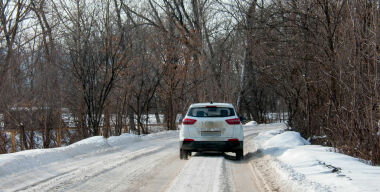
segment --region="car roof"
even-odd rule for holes
[[[209,102],[211,103],[195,103],[190,105],[190,107],[202,107],[209,106],[224,107],[230,107],[234,108],[234,106],[230,103],[213,103]]]

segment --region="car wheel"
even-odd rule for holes
[[[180,149],[180,159],[184,159],[187,160],[188,158],[188,151]]]
[[[240,160],[243,159],[243,150],[240,150],[235,152],[236,154],[236,160]]]

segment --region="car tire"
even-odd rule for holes
[[[182,159],[187,160],[188,158],[189,152],[185,150],[181,149],[180,150],[180,159]]]
[[[243,159],[243,150],[239,150],[235,152],[236,156],[236,160],[240,160]]]

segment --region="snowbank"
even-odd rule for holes
[[[281,134],[278,134],[268,139],[263,145],[264,148],[277,147],[293,147],[300,146],[308,144],[310,144],[309,142],[302,138],[298,132],[290,131],[288,131]],[[270,133],[273,134],[273,132]]]
[[[246,123],[245,126],[253,126],[257,125],[257,122],[255,121],[250,121]]]
[[[310,145],[308,141],[301,137],[299,133],[291,131],[277,130],[275,131],[270,131],[259,134],[254,140],[257,146],[259,151],[272,157],[271,165],[277,169],[283,184],[296,191],[374,191],[380,191],[380,186],[379,182],[380,170],[380,166],[372,166],[364,163],[360,160],[343,154],[333,152],[332,148],[315,145]]]
[[[55,148],[47,149],[37,149],[29,150],[8,154],[4,154],[0,155],[0,177],[20,171],[24,171],[30,169],[35,168],[39,166],[54,163],[87,154],[92,153],[97,153],[108,152],[119,149],[121,147],[138,142],[147,140],[158,139],[170,136],[177,137],[179,132],[175,131],[165,131],[167,132],[162,132],[141,136],[129,134],[123,134],[120,136],[115,136],[105,139],[101,136],[96,136],[85,139],[77,142],[71,145],[64,147]]]

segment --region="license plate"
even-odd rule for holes
[[[201,136],[221,136],[221,132],[219,131],[201,131]]]

